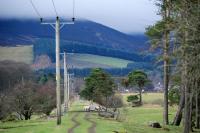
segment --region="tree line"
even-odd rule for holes
[[[105,71],[113,76],[115,76],[122,77],[127,75],[133,70],[141,70],[149,72],[151,71],[149,69],[146,69],[142,67],[129,67],[127,68],[101,68]],[[74,77],[85,77],[89,76],[89,75],[93,68],[84,68],[80,69],[78,68],[75,68],[67,70],[70,72],[68,73],[72,73],[76,76]],[[55,74],[55,68],[47,68],[45,69],[37,70],[36,73],[41,75],[42,74],[48,74],[50,73]],[[63,70],[64,69],[61,69],[61,73]],[[146,67],[148,68],[148,66]]]
[[[0,120],[5,121],[14,120],[18,119],[19,120],[26,120],[31,119],[32,114],[38,114],[42,115],[44,114],[48,116],[49,116],[52,110],[56,107],[55,88],[55,81],[54,76],[50,75],[46,77],[42,76],[41,77],[34,74],[34,73],[29,65],[23,63],[19,63],[11,61],[1,61],[0,64]]]
[[[153,55],[140,55],[139,53],[135,52],[126,52],[118,50],[108,48],[99,46],[99,47],[90,44],[73,41],[69,41],[61,40],[60,45],[60,47],[61,51],[65,51],[71,53],[83,53],[99,55],[105,56],[118,58],[135,61],[138,62],[149,62],[155,59]],[[55,49],[54,40],[52,39],[38,39],[34,44],[33,50],[34,52],[34,57],[36,57],[45,54],[49,56],[54,63],[55,61]]]
[[[184,128],[184,133],[188,133],[195,128],[200,128],[200,99],[199,101],[200,93],[200,86],[199,82],[200,76],[199,72],[200,68],[199,66],[200,60],[200,28],[200,0],[158,0],[156,3],[159,8],[159,13],[163,18],[155,24],[148,27],[146,33],[149,37],[153,48],[160,48],[163,52],[162,58],[163,62],[164,86],[165,93],[164,94],[164,112],[163,116],[164,124],[169,124],[168,113],[168,93],[169,85],[179,85],[179,91],[181,94],[179,101],[180,101],[176,115],[173,122],[174,125],[180,125],[183,116],[184,120],[183,122]]]

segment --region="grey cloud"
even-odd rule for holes
[[[148,0],[75,0],[76,6],[75,10],[75,14],[77,18],[82,18],[91,20],[108,26],[114,28],[123,32],[144,32],[145,28],[149,25],[160,19],[156,14],[157,9],[152,1]],[[29,0],[0,0],[0,18],[38,18],[31,5]],[[46,18],[49,17],[56,17],[51,0],[32,0],[40,13],[42,17]],[[72,17],[73,0],[54,0],[56,7],[57,11],[61,17]]]

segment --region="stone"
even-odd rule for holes
[[[152,122],[148,125],[151,127],[156,128],[162,128],[162,127],[159,122]]]

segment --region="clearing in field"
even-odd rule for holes
[[[29,64],[31,64],[33,61],[33,46],[18,46],[16,47],[0,47],[0,61],[6,60],[10,60],[19,62],[23,62]]]
[[[129,63],[134,63],[131,61],[122,59],[110,57],[96,55],[86,54],[76,54],[72,55],[69,55],[69,59],[70,58],[73,60],[83,61],[92,63],[97,64],[99,64],[99,68],[101,64],[104,65],[110,66],[111,67],[122,68],[127,67],[128,62]]]
[[[68,59],[69,63],[78,68],[87,68],[85,67],[92,68],[96,67],[113,68],[126,68],[128,63],[133,63],[132,61],[116,58],[103,56],[88,54],[79,54],[75,53],[75,54],[68,55]],[[7,60],[11,60],[19,62],[23,62],[28,64],[32,64],[33,62],[34,57],[33,52],[33,46],[18,46],[16,47],[0,47],[0,61]]]

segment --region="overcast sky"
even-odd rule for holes
[[[154,0],[75,0],[75,16],[78,20],[82,18],[94,21],[113,28],[122,32],[131,33],[141,33],[145,31],[145,27],[152,24],[161,18],[157,14],[157,8],[154,4]],[[31,5],[30,0],[0,0],[0,18],[36,18],[38,17]],[[56,17],[53,6],[52,0],[32,0],[42,17],[46,18],[49,17]],[[54,0],[55,5],[59,16],[68,17],[72,18],[73,6],[73,0]]]

